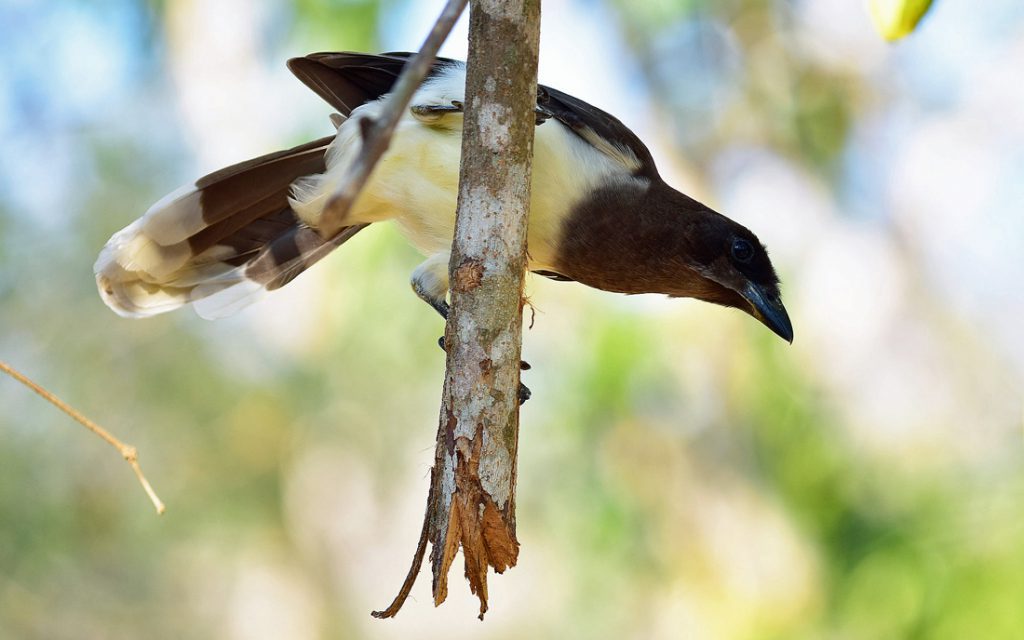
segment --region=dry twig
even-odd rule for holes
[[[374,618],[383,619],[394,617],[399,611],[410,594],[417,578],[424,558],[428,540],[431,509],[432,503],[432,489],[428,496],[426,510],[420,536],[410,568],[399,592],[387,609],[370,613]],[[431,476],[431,486],[433,486],[433,470]]]
[[[406,64],[390,93],[387,106],[376,120],[363,119],[362,124],[362,147],[356,159],[347,172],[345,181],[340,184],[328,202],[320,220],[318,230],[324,238],[333,237],[344,225],[344,218],[364,187],[377,163],[388,148],[395,129],[419,86],[431,68],[439,50],[467,4],[468,0],[449,0],[418,53]]]
[[[44,388],[31,380],[3,361],[0,361],[0,370],[27,387],[97,435],[115,448],[130,465],[139,481],[158,513],[163,514],[166,508],[144,475],[138,462],[138,453],[135,447],[122,442],[103,428],[61,400]]]

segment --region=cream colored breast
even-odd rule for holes
[[[389,151],[378,166],[365,198],[361,199],[356,215],[359,220],[395,219],[410,242],[426,255],[448,250],[453,233],[457,193],[461,140],[457,130],[435,128],[410,118],[402,122]],[[549,121],[536,129],[528,244],[533,268],[551,267],[565,217],[583,197],[611,174],[622,173],[621,166],[599,153],[557,121]]]

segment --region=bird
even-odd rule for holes
[[[278,289],[370,225],[392,220],[426,259],[411,273],[414,292],[447,319],[448,270],[457,203],[466,64],[438,57],[401,119],[389,147],[335,235],[323,238],[318,227],[324,208],[361,149],[361,120],[378,117],[387,104],[392,87],[412,53],[324,52],[291,59],[287,67],[336,111],[331,117],[335,134],[221,169],[163,197],[136,220],[112,236],[101,251],[93,269],[101,298],[116,314],[132,318],[148,317],[191,304],[200,316],[212,319],[232,314],[269,291]],[[787,342],[793,341],[793,327],[780,295],[779,279],[764,246],[749,229],[665,183],[645,143],[616,117],[554,88],[538,84],[528,237],[528,270],[545,277],[624,294],[656,293],[695,299],[744,311]]]

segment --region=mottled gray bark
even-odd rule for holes
[[[470,590],[479,597],[481,620],[487,609],[487,575],[489,566],[499,573],[516,564],[519,546],[515,532],[515,495],[519,416],[519,385],[524,273],[534,131],[541,0],[471,0],[469,47],[458,208],[450,269],[451,308],[445,336],[447,363],[435,459],[423,529],[410,572],[391,606],[372,615],[382,618],[396,616],[412,588],[429,540],[435,606],[447,599],[447,575],[458,550],[462,548]]]
[[[487,610],[487,567],[500,573],[516,563],[519,545],[515,533],[515,494],[519,414],[518,396],[522,326],[522,291],[526,260],[526,239],[535,117],[540,0],[472,0],[471,5],[466,97],[458,210],[450,268],[452,308],[446,330],[447,367],[429,511],[429,534],[435,605],[443,602],[447,594],[447,576],[457,550],[462,548],[469,587],[480,599],[480,616]]]

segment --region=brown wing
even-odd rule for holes
[[[550,87],[538,85],[538,107],[541,113],[548,114],[563,124],[592,146],[624,165],[632,173],[652,178],[657,177],[657,170],[649,150],[636,134],[614,116],[584,101]]]
[[[386,54],[378,55],[348,52],[322,52],[288,60],[288,66],[295,76],[346,117],[356,108],[365,103],[379,98],[390,91],[406,62],[408,54]]]
[[[659,175],[649,150],[636,134],[614,116],[578,98],[544,85],[538,85],[537,107],[539,124],[549,117],[556,119],[597,150],[620,163],[631,173],[653,178]],[[364,54],[333,54],[344,56],[357,55],[363,58],[384,58],[389,68],[397,74],[401,67],[394,69],[394,60],[406,60],[414,54],[409,52],[391,52],[378,56],[368,56]],[[437,58],[434,69],[444,65],[464,63],[446,58]]]

